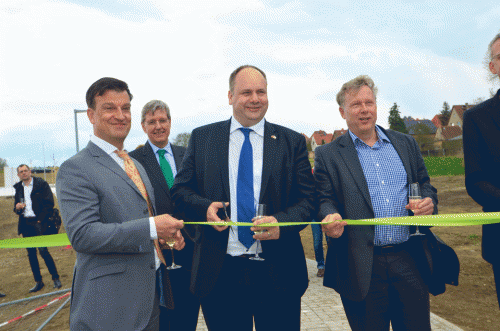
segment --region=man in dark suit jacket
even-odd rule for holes
[[[401,226],[349,226],[343,219],[367,219],[381,217],[408,216],[408,183],[420,183],[422,199],[413,211],[415,215],[428,215],[437,212],[437,191],[431,186],[425,165],[416,141],[410,136],[376,126],[377,113],[376,102],[376,88],[369,76],[360,76],[344,84],[337,97],[341,114],[347,123],[349,131],[334,141],[315,150],[315,178],[317,182],[319,207],[318,219],[331,223],[323,226],[325,233],[332,238],[328,249],[324,279],[324,285],[333,288],[340,294],[349,323],[353,330],[388,330],[391,322],[394,330],[430,330],[430,318],[428,289],[416,265],[408,240],[415,227]]]
[[[468,194],[479,204],[483,207],[483,212],[500,212],[500,89],[494,97],[464,112],[463,133],[463,139],[465,174],[465,183]],[[499,242],[500,234],[500,223],[483,226],[482,249],[483,258],[493,266],[495,280],[499,305],[500,305],[500,246]],[[489,67],[492,74],[500,76],[500,34],[497,34],[489,45],[490,62]]]
[[[267,205],[267,217],[254,221],[254,225],[266,223],[282,223],[309,220],[313,211],[315,191],[305,140],[301,135],[291,130],[263,120],[268,107],[266,76],[260,69],[252,66],[241,66],[230,75],[229,104],[233,106],[233,116],[230,120],[207,125],[194,130],[180,170],[172,190],[175,207],[184,211],[187,219],[199,221],[218,222],[227,219],[222,209],[224,203],[230,206],[229,218],[235,222],[251,222],[254,215],[256,203]],[[199,226],[196,230],[191,291],[201,299],[201,305],[209,330],[252,330],[254,318],[256,330],[300,330],[300,301],[308,285],[308,279],[304,253],[299,233],[305,226],[266,226],[261,234],[250,234],[258,228],[214,226]],[[250,260],[257,251],[265,261]],[[261,239],[261,246],[256,243],[255,239]]]
[[[23,164],[17,167],[18,177],[22,180],[15,184],[14,212],[19,215],[18,234],[24,237],[30,237],[43,235],[47,227],[47,222],[53,211],[54,205],[54,200],[52,191],[48,183],[42,179],[37,177],[32,177],[30,168],[27,165]],[[30,265],[36,284],[28,292],[36,292],[40,290],[44,287],[37,255],[37,248],[27,248]],[[46,247],[39,247],[38,249],[52,277],[54,284],[54,288],[60,288],[62,287],[54,260]]]
[[[171,126],[171,114],[167,104],[159,100],[152,100],[143,107],[141,118],[142,127],[149,139],[143,146],[128,154],[143,165],[153,186],[156,204],[154,209],[161,214],[175,214],[178,219],[183,216],[175,212],[171,197],[170,190],[185,153],[185,147],[172,145],[168,140]],[[182,231],[186,245],[182,250],[175,253],[175,263],[182,266],[180,269],[170,270],[169,275],[173,295],[174,309],[169,309],[160,305],[160,330],[183,331],[196,330],[200,306],[199,301],[189,290],[194,243],[189,239],[190,235],[184,227]],[[170,251],[162,250],[168,266],[172,263],[172,256]],[[165,167],[170,167],[170,171]]]

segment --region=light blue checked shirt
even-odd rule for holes
[[[372,205],[374,209],[375,218],[394,217],[408,216],[408,211],[404,208],[407,204],[407,174],[399,155],[386,135],[376,126],[376,131],[378,139],[372,147],[369,146],[349,130],[350,135],[355,145],[365,178],[367,182]],[[402,243],[408,240],[409,236],[409,226],[376,225],[375,229],[374,246],[392,245]]]

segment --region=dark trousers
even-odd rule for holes
[[[196,331],[200,306],[200,302],[198,298],[191,293],[189,289],[190,285],[190,278],[191,274],[190,270],[183,268],[168,271],[171,285],[174,302],[174,309],[170,310],[165,307],[160,306],[160,331]]]
[[[42,276],[41,276],[39,263],[37,255],[37,248],[27,248],[28,256],[30,265],[35,281],[38,282],[42,281]],[[51,275],[53,280],[58,279],[59,277],[55,263],[47,248],[48,247],[39,247],[38,250],[40,254],[44,260],[47,267]],[[23,237],[32,237],[42,235],[40,223],[36,223],[36,219],[30,219],[26,219],[26,227],[24,228]]]
[[[374,254],[373,268],[371,282],[368,294],[363,301],[357,302],[341,297],[348,320],[352,330],[357,331],[389,331],[390,322],[394,330],[411,330],[420,331],[431,330],[430,321],[430,309],[428,289],[421,277],[413,259],[407,251],[391,253]]]
[[[496,287],[497,298],[500,308],[500,263],[495,263],[497,264],[492,264],[494,276],[495,283]]]
[[[253,261],[243,257],[233,257],[226,255],[223,266],[213,290],[205,297],[200,299],[202,310],[209,331],[253,331],[254,320],[256,331],[274,331],[279,330],[296,331],[300,330],[301,297],[297,295],[291,295],[283,292],[279,292],[272,288],[269,273],[271,266],[267,261]]]

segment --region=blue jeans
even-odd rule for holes
[[[315,257],[317,264],[317,268],[320,269],[324,269],[325,267],[324,257],[323,246],[323,233],[320,225],[316,224],[311,224],[311,226],[313,237],[313,241],[314,247]],[[328,236],[327,239],[328,241]]]

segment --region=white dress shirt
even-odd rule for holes
[[[94,143],[106,153],[115,161],[116,161],[121,168],[125,171],[125,165],[124,160],[114,152],[119,150],[113,145],[94,135],[91,135],[90,141]],[[154,221],[154,217],[149,217],[150,229],[150,235],[152,240],[158,239],[156,229],[156,225]],[[155,261],[156,269],[160,268],[161,262],[158,256],[156,249],[154,249]]]
[[[229,181],[230,191],[231,221],[238,222],[237,213],[237,189],[238,169],[241,150],[245,137],[243,133],[239,128],[243,127],[233,116],[231,119],[229,143],[229,155],[228,159],[229,165]],[[249,128],[253,130],[249,135],[252,146],[253,160],[254,206],[259,203],[262,176],[263,162],[264,126],[265,121],[263,118],[259,123]],[[234,256],[238,256],[244,254],[255,254],[257,246],[256,242],[247,250],[245,246],[238,240],[238,226],[232,226],[230,230],[227,250],[227,254]],[[262,250],[259,246],[259,254]]]
[[[23,181],[22,183],[24,191],[24,201],[26,206],[25,207],[23,214],[24,217],[36,217],[36,216],[32,208],[32,204],[31,195],[33,188],[33,183],[34,181],[32,177],[29,184],[27,186]]]

